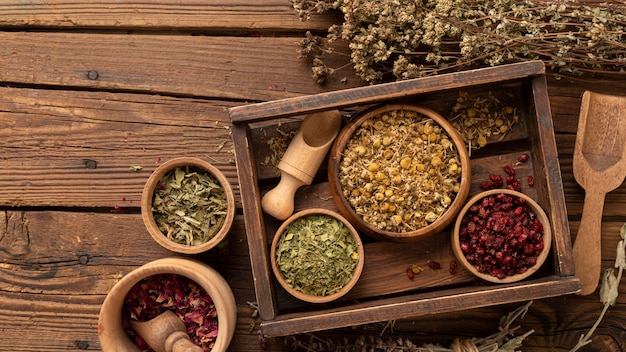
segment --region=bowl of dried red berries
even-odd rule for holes
[[[461,135],[446,119],[431,109],[411,104],[384,104],[366,111],[345,126],[336,139],[330,153],[328,179],[334,201],[341,213],[360,231],[375,238],[400,242],[416,240],[422,236],[438,233],[452,223],[463,206],[469,193],[471,176],[468,151]]]
[[[525,279],[537,271],[545,261],[550,251],[552,235],[549,218],[540,206],[531,198],[523,193],[507,189],[495,189],[482,192],[471,198],[460,212],[452,233],[452,249],[459,263],[469,271],[481,279],[495,283],[510,283]]]
[[[99,315],[98,328],[101,347],[104,352],[126,351],[131,352],[162,350],[162,346],[153,346],[146,342],[152,340],[134,330],[133,323],[144,324],[151,324],[165,314],[175,313],[178,324],[183,323],[186,334],[185,338],[202,350],[215,352],[227,350],[236,329],[237,309],[234,296],[227,282],[216,270],[205,264],[196,260],[185,258],[162,258],[146,264],[130,272],[114,285],[103,302]],[[163,330],[161,326],[153,324],[154,330]],[[165,335],[163,341],[157,339],[158,343],[165,342]]]

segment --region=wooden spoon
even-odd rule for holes
[[[157,352],[202,352],[203,349],[191,342],[187,333],[185,323],[173,312],[168,310],[156,317],[146,322],[130,321],[131,326],[148,344],[151,348]]]
[[[580,225],[573,248],[576,275],[580,278],[582,287],[579,295],[587,295],[594,292],[599,282],[601,271],[601,224],[605,195],[621,185],[626,175],[626,97],[622,97],[600,94],[586,91],[583,95],[573,161],[573,172],[576,180],[585,190],[585,200]]]

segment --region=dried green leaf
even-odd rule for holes
[[[143,168],[142,166],[134,165],[132,166],[130,166],[129,169],[130,171],[134,171],[134,172],[142,170]]]
[[[615,304],[618,294],[618,283],[613,269],[606,269],[604,275],[600,289],[600,299],[603,304],[608,304],[612,306]]]

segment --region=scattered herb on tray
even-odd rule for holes
[[[328,30],[328,41],[344,40],[348,42],[353,67],[360,78],[371,83],[393,79],[407,79],[473,68],[532,60],[543,60],[546,66],[558,74],[580,75],[585,73],[610,72],[623,75],[626,56],[626,8],[621,4],[584,4],[574,1],[521,0],[466,1],[460,0],[417,1],[321,0],[292,0],[293,7],[302,19],[309,18],[311,14],[337,9],[343,13],[343,23],[333,24]],[[307,33],[307,37],[300,42],[298,52],[301,57],[313,57],[313,76],[319,83],[340,69],[326,66],[329,57],[347,53],[335,51],[317,36]]]
[[[152,351],[145,341],[133,331],[129,324],[129,320],[147,321],[156,317],[167,310],[173,311],[186,325],[188,334],[192,342],[202,347],[204,351],[210,351],[218,334],[218,320],[216,308],[211,298],[202,287],[192,280],[180,275],[170,274],[159,274],[145,278],[133,286],[126,296],[122,309],[122,326],[141,351]]]
[[[493,138],[497,138],[497,140],[502,140],[515,124],[519,123],[519,118],[516,108],[502,103],[491,91],[486,94],[482,94],[478,96],[470,96],[468,92],[464,91],[460,91],[454,106],[453,105],[450,121],[457,131],[462,135],[469,150],[482,148],[487,145],[488,141]]]
[[[376,228],[393,232],[410,232],[425,227],[434,222],[446,211],[459,191],[461,174],[461,165],[456,148],[447,132],[433,120],[417,112],[405,110],[393,110],[379,114],[364,122],[354,133],[346,145],[341,162],[339,176],[344,196],[358,215],[366,222]]]
[[[334,294],[345,286],[353,276],[359,260],[355,241],[349,229],[339,220],[327,215],[319,214],[311,214],[298,219],[285,228],[277,244],[276,253],[276,264],[287,283],[294,289],[309,295],[324,296]]]
[[[225,191],[215,177],[209,173],[193,166],[186,166],[173,169],[164,175],[159,182],[154,192],[152,208],[156,224],[164,235],[169,239],[177,243],[191,246],[205,243],[214,237],[220,230],[225,222],[228,206]]]
[[[267,139],[267,144],[270,153],[265,158],[260,164],[267,166],[274,166],[276,175],[279,176],[280,172],[278,166],[291,141],[295,135],[296,131],[287,132],[282,124],[279,122],[276,128],[278,135]]]

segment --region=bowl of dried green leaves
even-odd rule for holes
[[[453,222],[469,194],[471,173],[468,151],[460,134],[446,119],[431,109],[411,104],[386,104],[373,107],[358,116],[343,128],[330,151],[328,179],[334,201],[341,213],[362,232],[375,238],[400,242],[415,240],[422,236],[439,233]]]
[[[235,211],[234,195],[230,184],[222,172],[211,164],[201,159],[188,157],[180,157],[168,161],[159,166],[148,179],[143,191],[141,203],[141,209],[143,221],[154,240],[166,249],[179,253],[190,254],[197,254],[208,250],[216,246],[225,238],[231,227],[233,222]]]
[[[311,303],[326,303],[337,299],[348,293],[357,282],[362,272],[364,264],[364,252],[361,240],[355,228],[340,214],[324,208],[311,208],[299,212],[293,215],[282,224],[277,231],[271,245],[271,263],[274,274],[277,280],[284,289],[293,296],[301,300]]]

